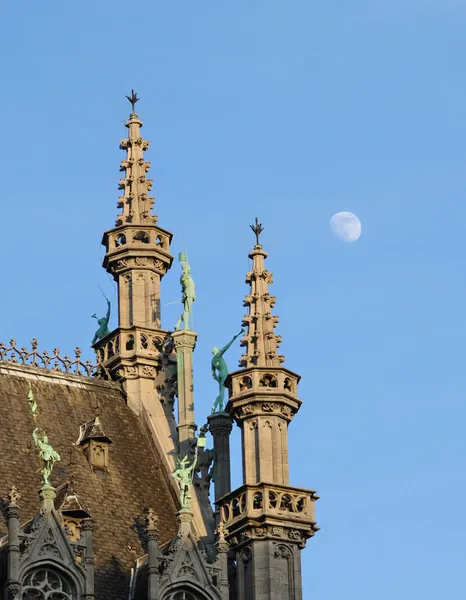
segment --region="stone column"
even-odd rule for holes
[[[157,525],[158,519],[153,510],[150,508],[147,519],[146,535],[148,555],[148,600],[158,600],[158,586],[159,564],[159,559],[158,554],[159,550],[158,539],[158,530]]]
[[[9,503],[5,510],[5,516],[7,520],[8,534],[8,549],[7,553],[8,575],[8,583],[7,588],[9,592],[9,597],[16,599],[20,588],[18,579],[19,575],[20,560],[19,539],[20,525],[19,521],[20,513],[20,509],[16,502],[21,497],[13,485],[8,495]]]
[[[231,491],[231,476],[230,453],[230,446],[229,437],[232,430],[232,418],[228,413],[220,412],[208,416],[209,429],[213,437],[214,443],[214,474],[215,496],[215,502]]]
[[[194,422],[194,395],[193,366],[192,357],[196,342],[197,334],[190,330],[177,330],[172,335],[175,346],[177,358],[178,420],[179,451],[181,456],[189,455],[191,450],[190,446],[190,442],[194,437],[197,428]]]
[[[223,600],[229,600],[229,591],[230,587],[228,581],[228,561],[229,545],[225,539],[225,527],[221,522],[216,532],[218,537],[216,544],[218,560],[221,571],[220,578],[218,584],[221,594]]]
[[[81,531],[83,535],[85,547],[86,547],[84,561],[84,566],[86,578],[85,585],[85,591],[84,600],[95,600],[94,581],[95,567],[95,563],[93,551],[93,533],[95,526],[95,522],[92,518],[82,520]]]

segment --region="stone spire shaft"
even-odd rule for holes
[[[268,285],[273,283],[273,275],[265,267],[265,259],[267,255],[260,244],[256,244],[248,256],[252,261],[252,270],[246,274],[246,281],[250,286],[250,293],[245,297],[244,304],[249,310],[248,314],[243,317],[243,326],[247,327],[247,332],[241,341],[241,345],[247,349],[242,356],[240,362],[240,367],[279,367],[285,361],[284,356],[277,353],[277,349],[281,342],[281,337],[275,334],[274,329],[280,319],[271,313],[277,299],[269,293]]]
[[[120,170],[126,174],[120,179],[119,188],[123,191],[123,195],[119,197],[117,207],[123,210],[117,217],[116,226],[128,224],[141,225],[149,225],[157,223],[157,217],[150,212],[154,204],[154,197],[149,196],[153,181],[146,176],[150,168],[150,162],[145,160],[144,153],[149,147],[149,141],[142,139],[140,129],[143,124],[133,111],[125,125],[128,129],[128,138],[120,141],[120,149],[126,150],[126,158],[121,163]]]
[[[229,401],[225,410],[236,422],[242,432],[243,486],[216,499],[220,521],[227,533],[225,537],[236,556],[238,595],[245,600],[256,600],[263,597],[272,600],[291,599],[302,600],[300,553],[306,542],[318,530],[314,517],[314,502],[318,498],[314,491],[291,486],[289,480],[288,455],[288,427],[301,404],[298,394],[299,375],[281,365],[285,358],[276,352],[281,339],[273,332],[278,319],[270,313],[276,299],[269,294],[268,285],[272,283],[272,274],[264,268],[267,255],[259,241],[259,236],[263,229],[256,218],[256,225],[251,227],[256,235],[256,244],[249,255],[253,262],[252,269],[245,278],[251,289],[244,302],[250,309],[242,323],[249,329],[241,342],[247,349],[240,362],[241,369],[229,374],[226,382],[229,392]]]

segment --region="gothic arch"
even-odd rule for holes
[[[22,579],[21,592],[20,600],[77,600],[81,597],[78,593],[78,586],[71,576],[59,569],[54,564],[42,564],[29,569]]]
[[[211,600],[212,596],[207,595],[199,590],[190,585],[181,585],[167,593],[163,596],[163,600]]]

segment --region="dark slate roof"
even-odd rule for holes
[[[40,508],[38,493],[40,482],[38,455],[32,441],[33,419],[27,400],[28,387],[31,383],[40,414],[39,425],[46,429],[49,441],[61,456],[61,461],[56,463],[51,480],[56,487],[67,481],[71,469],[75,474],[74,490],[97,524],[94,536],[94,548],[96,563],[96,600],[124,600],[128,598],[130,576],[134,558],[145,553],[141,532],[144,521],[144,513],[149,507],[153,507],[159,519],[161,543],[165,543],[177,534],[176,507],[160,457],[142,420],[127,406],[122,392],[113,384],[76,376],[48,374],[29,367],[5,368],[0,364],[0,497],[5,498],[11,485],[16,485],[21,495],[21,524],[35,517]],[[74,467],[69,467],[70,448],[78,439],[81,425],[93,419],[96,404],[100,407],[102,426],[112,441],[109,450],[109,473],[94,473],[81,449],[73,453]],[[6,526],[0,519],[0,539],[6,532]]]

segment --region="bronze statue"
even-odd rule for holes
[[[106,298],[108,308],[106,316],[99,319],[95,314],[90,317],[96,319],[98,323],[99,327],[96,332],[92,341],[91,346],[95,344],[97,340],[99,340],[103,338],[110,333],[108,328],[108,324],[110,319],[111,309],[111,302]]]
[[[48,437],[45,431],[41,428],[36,426],[32,434],[33,440],[39,451],[39,455],[42,465],[42,466],[39,470],[42,475],[44,486],[51,486],[49,479],[53,469],[54,463],[60,461],[60,456],[48,442]],[[28,399],[28,403],[33,414],[34,421],[36,424],[39,414],[31,386],[29,386]]]
[[[212,374],[213,378],[219,383],[219,394],[216,399],[212,409],[212,413],[223,411],[224,406],[223,406],[225,391],[225,381],[228,374],[228,368],[224,359],[223,355],[230,347],[239,336],[245,333],[245,329],[242,329],[239,334],[233,337],[229,343],[221,349],[214,347],[212,351],[213,357],[211,362]]]
[[[197,446],[195,454],[192,464],[188,465],[188,456],[186,455],[183,459],[177,458],[177,469],[170,475],[177,480],[180,488],[180,501],[181,509],[189,509],[191,498],[190,490],[192,486],[193,471],[197,461]]]
[[[180,329],[182,323],[184,329],[189,329],[189,319],[191,319],[191,326],[192,324],[192,307],[193,303],[196,299],[195,292],[195,285],[190,273],[191,271],[186,252],[183,252],[178,256],[182,266],[182,272],[180,280],[182,291],[182,295],[183,311],[174,328],[176,330]]]

